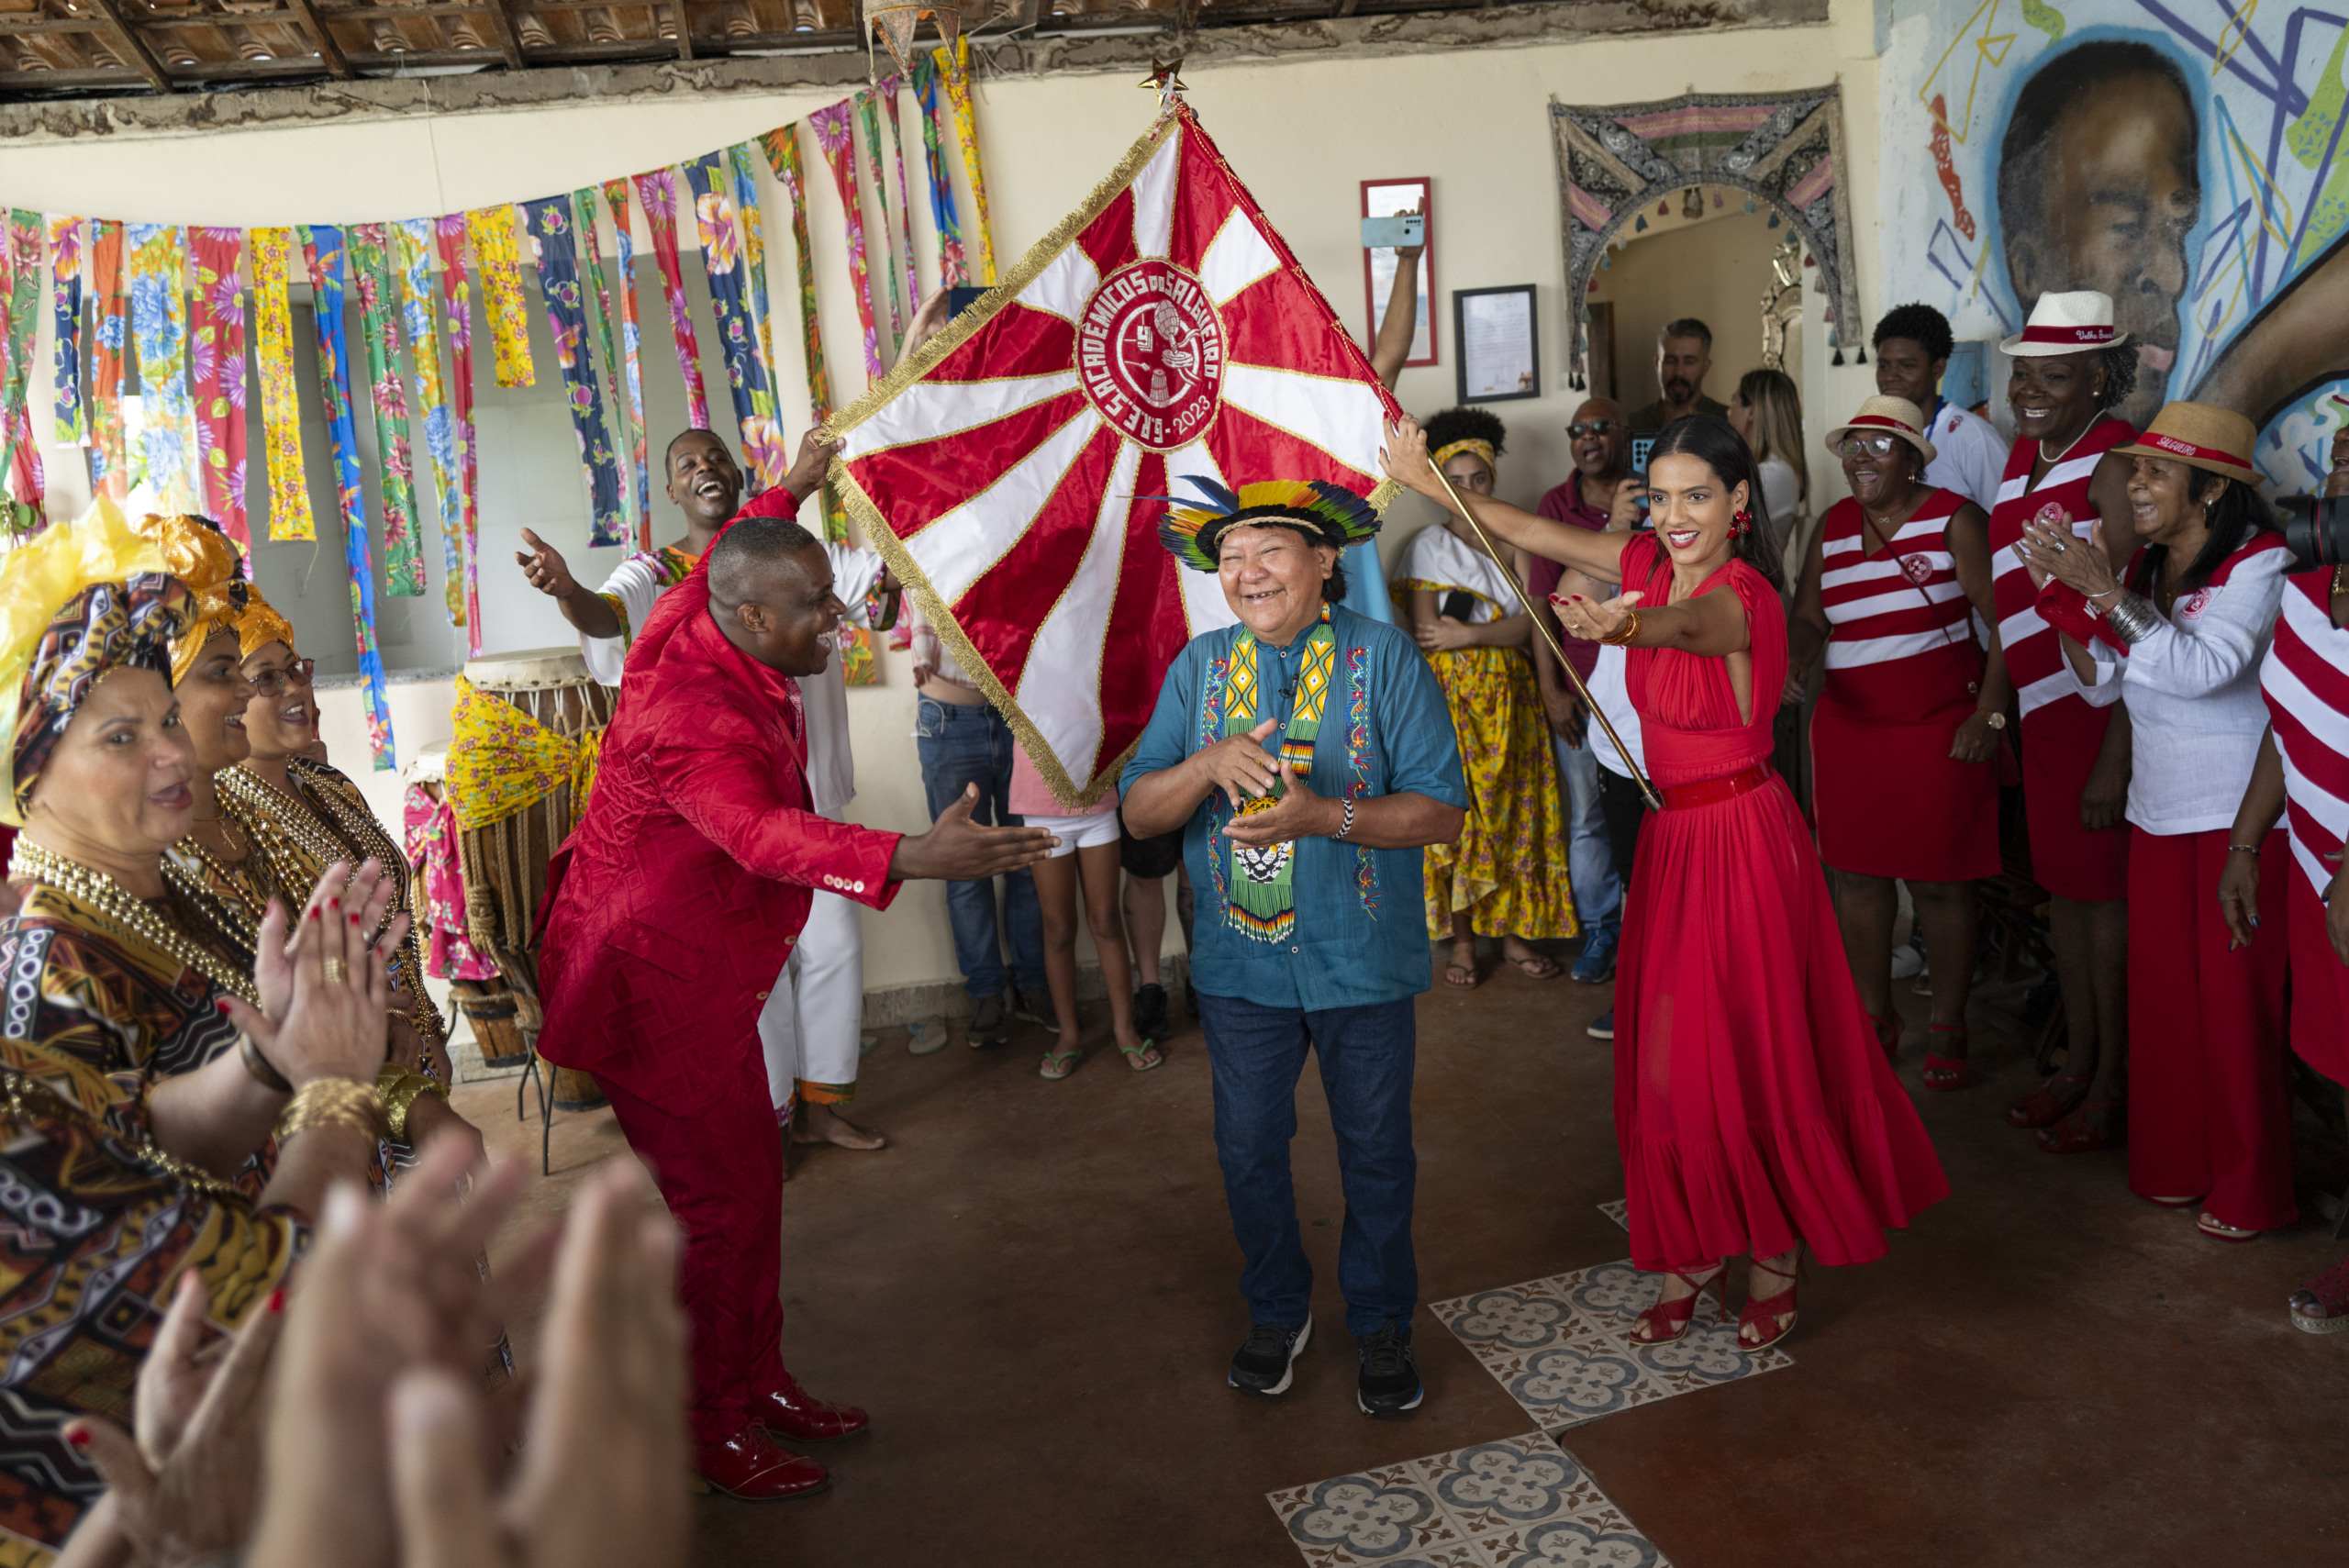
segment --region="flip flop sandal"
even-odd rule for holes
[[[1482,982],[1476,967],[1473,962],[1464,964],[1456,961],[1446,961],[1444,967],[1445,983],[1453,988],[1465,991],[1476,988]],[[1467,976],[1465,980],[1453,978],[1455,973],[1464,971]]]
[[[1529,957],[1506,960],[1532,980],[1546,980],[1554,978],[1564,971],[1564,966],[1545,955],[1535,954]]]
[[[1128,1060],[1130,1067],[1136,1073],[1149,1072],[1163,1064],[1164,1059],[1162,1053],[1154,1060],[1146,1062],[1141,1059],[1144,1055],[1155,1050],[1155,1040],[1146,1039],[1140,1047],[1131,1048],[1119,1046],[1119,1050]]]
[[[1083,1054],[1081,1048],[1072,1048],[1065,1051],[1048,1051],[1040,1068],[1040,1076],[1048,1081],[1062,1081],[1072,1075]]]

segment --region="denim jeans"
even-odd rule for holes
[[[1202,992],[1197,999],[1210,1056],[1218,1153],[1235,1234],[1245,1260],[1241,1281],[1252,1322],[1294,1328],[1308,1317],[1312,1281],[1296,1212],[1289,1149],[1297,1129],[1296,1094],[1308,1046],[1317,1055],[1336,1141],[1345,1207],[1338,1272],[1349,1330],[1359,1337],[1377,1331],[1387,1320],[1410,1318],[1419,1285],[1410,1232],[1417,1174],[1409,1111],[1415,1060],[1414,999],[1317,1011],[1280,1008]]]
[[[929,808],[934,819],[974,782],[980,790],[972,818],[982,824],[1019,826],[1022,818],[1008,810],[1008,795],[1015,741],[1008,727],[990,705],[952,705],[923,696],[918,703],[916,737]],[[1004,994],[1008,972],[997,935],[997,911],[993,879],[948,882],[946,895],[958,965],[973,999]],[[1009,983],[1023,992],[1045,986],[1041,908],[1030,870],[1007,873],[1002,931],[1010,950]]]
[[[1569,748],[1563,738],[1553,736],[1553,747],[1564,788],[1569,828],[1569,871],[1571,890],[1587,942],[1614,935],[1620,926],[1623,887],[1617,875],[1598,789],[1599,764],[1588,740],[1580,748]]]

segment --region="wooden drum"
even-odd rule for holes
[[[513,1026],[534,1043],[541,1021],[537,976],[536,914],[546,891],[551,856],[576,825],[578,806],[566,783],[510,817],[459,834],[460,862],[467,892],[468,934],[477,949],[496,962],[517,1002]],[[570,740],[602,731],[611,720],[615,692],[593,681],[576,649],[546,649],[471,660],[463,676],[482,695],[500,698],[541,727]],[[562,1109],[587,1109],[607,1103],[589,1074],[557,1067],[552,1073],[554,1104]],[[477,1031],[496,1020],[465,1008]],[[462,735],[450,748],[452,757],[467,745]]]

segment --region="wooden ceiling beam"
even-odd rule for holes
[[[668,8],[674,18],[676,33],[675,45],[678,60],[690,61],[695,58],[688,9],[685,0],[673,0]]]
[[[518,28],[508,0],[493,0],[489,15],[499,50],[506,64],[509,69],[519,70],[525,66]]]
[[[130,57],[130,61],[158,92],[168,95],[174,91],[170,75],[132,26],[117,0],[91,0],[110,26],[108,29],[114,39]]]
[[[297,26],[311,41],[314,51],[328,72],[338,79],[350,80],[355,75],[353,68],[327,27],[325,19],[312,0],[288,0],[289,24]]]

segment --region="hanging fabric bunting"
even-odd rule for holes
[[[196,465],[205,510],[242,550],[250,548],[245,498],[248,437],[246,414],[245,319],[239,259],[244,234],[235,228],[195,228],[189,231],[191,327],[189,353],[196,443]]]
[[[888,120],[892,155],[895,161],[899,200],[896,211],[897,228],[892,239],[903,263],[909,325],[912,313],[918,310],[920,299],[911,225],[913,193],[906,173],[898,98],[904,81],[903,76],[893,76],[880,84],[878,91]]]
[[[907,312],[899,303],[897,241],[891,217],[891,205],[883,161],[874,90],[868,88],[853,96],[857,118],[863,128],[869,175],[880,210],[884,238],[888,255],[885,281],[893,360],[902,346]]]
[[[338,507],[342,527],[364,709],[374,770],[386,772],[396,766],[383,662],[376,632],[373,565],[364,514],[360,460],[344,349],[344,251],[342,231],[329,226],[302,229],[305,259],[313,289],[313,313],[318,353],[319,377],[336,472]]]
[[[619,334],[624,362],[622,379],[633,429],[630,455],[636,486],[639,549],[649,552],[651,549],[650,506],[648,432],[640,362],[641,334],[635,291],[634,246],[629,182],[623,177],[604,182],[601,192],[616,230],[618,277]]]
[[[878,344],[878,334],[871,297],[865,236],[854,158],[851,101],[844,101],[810,113],[807,118],[832,174],[844,211],[849,241],[849,269],[862,335],[867,380],[877,381],[883,373]]]
[[[425,591],[425,574],[419,549],[409,419],[400,365],[389,231],[384,223],[353,224],[348,230],[350,275],[360,303],[360,336],[363,348],[368,395],[376,438],[385,562],[385,591],[391,596],[421,596]]]
[[[729,180],[743,239],[748,286],[747,296],[756,331],[759,359],[770,393],[766,415],[774,421],[775,440],[780,447],[783,432],[774,392],[778,384],[774,350],[764,248],[764,224],[751,142],[745,141],[726,149]]]
[[[166,513],[191,513],[199,507],[194,479],[193,406],[188,393],[184,229],[172,226],[131,224],[129,229],[132,328],[138,355],[143,421],[141,453],[144,481],[152,491],[157,507]]]
[[[285,228],[255,228],[249,235],[253,277],[255,355],[261,382],[265,457],[269,481],[269,538],[273,540],[313,540],[316,536],[300,443],[300,412],[294,364],[287,285],[292,231]]]
[[[756,494],[779,483],[788,466],[776,421],[773,391],[758,355],[757,334],[748,294],[748,260],[739,230],[734,205],[726,188],[729,179],[721,154],[712,153],[683,165],[693,190],[707,275],[751,493]]]
[[[803,173],[795,125],[786,125],[759,139],[777,179],[791,200],[792,229],[798,271],[798,289],[805,380],[810,395],[810,425],[822,425],[832,413],[831,394],[816,302],[812,252],[808,230]],[[847,514],[829,480],[823,487],[825,538],[830,542],[846,542]]]
[[[436,503],[443,548],[444,600],[453,627],[466,626],[460,472],[444,387],[445,376],[432,310],[433,219],[406,219],[394,226],[395,263],[399,278],[399,302],[416,381],[417,403],[424,417],[428,450],[433,470]]]
[[[976,138],[969,74],[968,37],[957,37],[952,53],[942,48],[932,52],[945,83],[975,208],[981,284],[991,288],[997,282],[987,202]]]
[[[645,209],[657,264],[661,272],[674,346],[688,399],[688,416],[693,428],[708,428],[710,422],[707,394],[698,362],[697,341],[683,284],[676,229],[675,183],[674,171],[664,169],[634,176],[639,198]]]
[[[476,658],[484,652],[478,584],[478,467],[473,411],[474,393],[469,283],[465,257],[467,227],[462,215],[447,215],[434,221],[434,242],[441,263],[444,317],[451,350],[450,424],[458,473],[465,577],[463,625],[468,628],[469,653]]]
[[[611,276],[601,252],[595,189],[584,188],[572,193],[572,217],[594,289],[598,342],[602,351],[602,379],[612,384],[617,453],[625,461],[642,450],[644,439],[640,415],[633,413],[625,391],[626,380],[617,350]],[[636,507],[637,531],[641,535],[647,523],[641,500]],[[621,502],[624,514],[632,493],[623,474]]]
[[[114,501],[117,506],[128,506],[129,467],[121,398],[128,327],[124,261],[124,225],[111,220],[95,219],[91,257],[95,310],[93,328],[93,368],[88,411],[94,489]]]
[[[28,532],[40,524],[45,480],[30,413],[29,392],[41,293],[40,281],[44,232],[41,214],[12,208],[4,246],[0,246],[0,454],[4,454],[9,532]]]
[[[940,248],[940,274],[941,286],[966,285],[968,277],[960,234],[958,212],[951,175],[944,163],[940,139],[940,66],[931,53],[918,54],[913,70],[914,89],[922,112],[922,134],[934,228]]]
[[[54,331],[55,403],[55,439],[59,445],[81,445],[84,439],[82,384],[82,256],[85,219],[73,217],[53,217],[49,223]]]
[[[498,206],[464,213],[467,232],[482,279],[484,310],[491,328],[496,384],[503,388],[534,385],[534,372],[529,347],[527,313],[519,270],[518,249],[514,235],[511,207]]]
[[[590,548],[621,545],[627,541],[626,517],[620,498],[617,461],[607,432],[601,392],[586,335],[586,320],[578,279],[567,195],[522,203],[558,361],[566,388],[576,440],[591,492]]]

